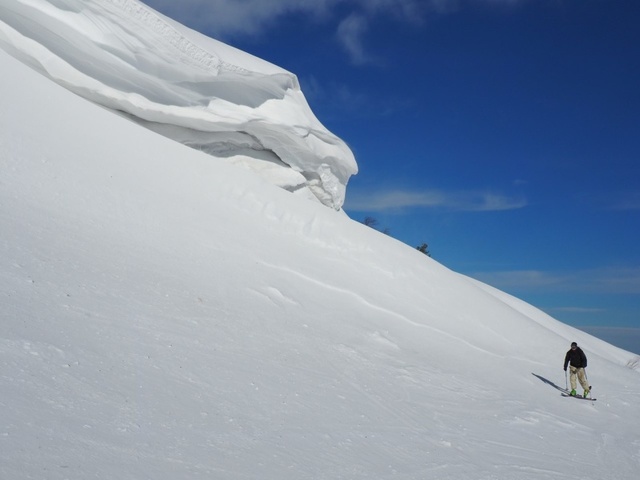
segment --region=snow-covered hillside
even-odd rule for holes
[[[640,377],[635,356],[559,322],[519,300],[456,273],[407,246],[348,219],[345,215],[276,187],[254,172],[222,161],[150,131],[67,90],[0,49],[0,328],[0,479],[18,479],[392,479],[636,479],[640,466]],[[589,357],[588,373],[597,402],[561,397],[565,382],[562,361],[571,341],[578,341]],[[78,2],[58,0],[23,4],[67,6]]]

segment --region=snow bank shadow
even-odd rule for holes
[[[557,385],[551,381],[541,376],[534,373],[531,374],[543,382],[562,392],[566,392],[566,389],[562,387]]]

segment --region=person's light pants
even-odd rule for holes
[[[572,390],[575,390],[577,386],[576,377],[580,383],[584,390],[589,390],[589,386],[586,377],[584,368],[577,368],[570,365],[570,382]]]

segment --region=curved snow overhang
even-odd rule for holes
[[[110,109],[126,113],[128,117],[166,136],[216,156],[232,159],[236,154],[256,160],[245,165],[257,165],[265,158],[274,159],[273,165],[292,170],[291,174],[277,176],[276,184],[289,190],[297,190],[303,185],[323,204],[338,210],[342,207],[349,177],[358,172],[355,158],[344,142],[330,132],[317,120],[300,89],[296,76],[269,63],[191,30],[163,16],[136,0],[65,0],[63,8],[44,0],[14,0],[0,6],[0,46],[17,58],[78,95]],[[253,168],[259,173],[264,173],[265,168]],[[224,155],[215,154],[224,150]]]

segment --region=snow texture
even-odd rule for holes
[[[104,76],[106,58],[94,59],[91,45],[134,42],[126,31],[144,6],[130,2],[83,2],[94,9],[79,9],[80,1],[2,2],[1,14],[33,30],[42,21],[39,41],[22,39],[13,49],[5,22],[0,53],[0,371],[0,479],[267,479],[376,479],[633,480],[640,469],[640,380],[637,357],[558,321],[516,298],[453,272],[419,252],[319,204],[309,202],[276,187],[258,175],[157,134],[75,94],[33,70],[33,57],[44,62],[38,70],[51,72],[70,46],[46,22],[73,20],[77,34],[94,40],[85,43],[87,67]],[[577,341],[589,357],[588,375],[598,402],[581,402],[561,397],[565,382],[562,361],[571,341]],[[167,61],[199,61],[192,71],[224,69],[207,51],[184,45],[186,60],[174,49],[161,61],[138,49],[139,62],[167,77]],[[255,95],[247,81],[227,84],[236,97]],[[282,110],[273,110],[263,124],[292,124]],[[163,97],[185,93],[158,80]],[[76,94],[82,81],[65,85]],[[104,37],[103,22],[111,23],[112,32]],[[48,59],[36,52],[57,49]],[[167,37],[160,27],[158,45]],[[124,75],[121,82],[139,83]]]
[[[218,157],[227,158],[259,172],[274,184],[293,192],[298,192],[337,210],[343,205],[348,178],[358,170],[352,153],[343,141],[332,134],[319,122],[310,109],[294,75],[269,63],[209,38],[174,22],[136,0],[13,0],[0,3],[0,46],[17,58],[73,92],[100,105],[125,114],[149,128],[180,142]]]

